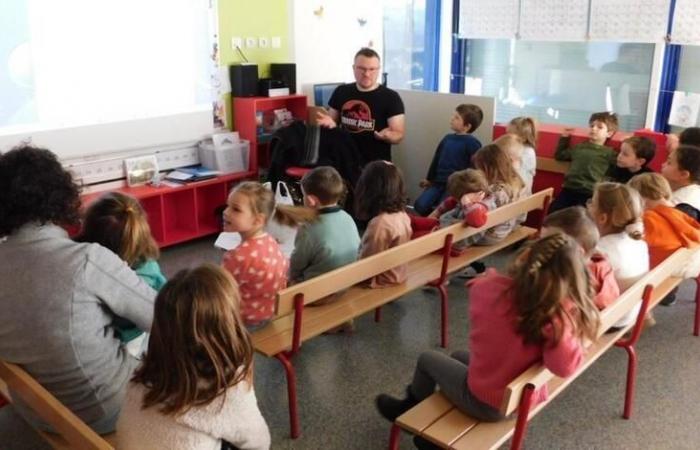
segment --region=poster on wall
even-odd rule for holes
[[[676,0],[673,21],[673,25],[671,33],[671,43],[677,44],[696,45],[700,45],[700,28],[698,25],[700,22],[700,3],[696,0]]]
[[[520,38],[530,40],[565,41],[585,41],[587,36],[588,6],[588,0],[523,0],[520,24]]]
[[[685,128],[694,126],[697,124],[698,114],[700,110],[700,94],[680,91],[675,91],[673,97],[671,109],[668,121],[669,125],[682,127]]]
[[[670,6],[670,0],[591,0],[591,15],[590,38],[596,40],[648,43],[664,42],[667,32],[668,17]]]
[[[515,38],[517,34],[519,15],[519,0],[471,0],[460,2],[460,10],[459,33],[460,37],[465,38],[495,38],[508,39]]]

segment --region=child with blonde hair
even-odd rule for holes
[[[618,129],[618,120],[616,114],[608,112],[599,112],[591,115],[589,119],[589,140],[576,145],[570,149],[570,139],[571,128],[565,129],[560,138],[555,154],[555,159],[559,161],[570,161],[571,165],[564,178],[562,189],[553,202],[549,209],[550,213],[570,206],[584,206],[591,197],[594,189],[595,184],[603,180],[611,165],[616,163],[617,153],[611,148],[605,145],[607,141]]]
[[[598,250],[605,254],[613,269],[619,288],[623,292],[649,271],[649,253],[647,244],[643,239],[642,202],[638,192],[626,185],[610,182],[603,182],[596,185],[592,198],[587,204],[589,213],[596,224],[601,237],[598,243]],[[641,302],[635,309],[615,324],[616,328],[622,328],[634,322],[641,306]],[[652,324],[650,318],[648,325]]]
[[[282,224],[294,226],[315,220],[317,212],[309,208],[280,205],[275,205],[273,192],[257,182],[248,181],[235,186],[228,197],[227,206],[223,213],[224,231],[240,233],[242,243],[235,248],[226,252],[223,258],[223,266],[231,273],[238,284],[241,296],[241,312],[242,318],[248,329],[252,331],[265,325],[274,316],[276,292],[286,287],[289,262],[274,238],[265,232],[265,224],[273,217]]]
[[[423,352],[418,359],[412,382],[406,389],[406,398],[398,399],[382,393],[376,399],[376,405],[381,415],[391,421],[433,393],[437,387],[458,409],[478,420],[497,421],[505,419],[499,411],[507,385],[530,366],[539,362],[559,377],[568,377],[579,367],[584,358],[583,337],[594,338],[598,327],[598,312],[590,297],[583,259],[579,247],[572,238],[561,232],[543,238],[524,248],[504,275],[492,269],[469,283],[469,317],[471,326],[468,347],[470,352],[458,351],[449,356],[437,351]],[[545,387],[534,393],[535,405],[547,399],[547,391]]]
[[[696,248],[700,242],[700,224],[681,210],[674,207],[671,201],[672,193],[669,183],[662,175],[654,173],[644,173],[631,178],[629,185],[639,192],[644,201],[644,210],[643,217],[645,233],[644,238],[649,248],[650,266],[652,269],[677,250],[681,248]],[[685,278],[696,278],[700,272],[700,255],[696,255],[683,268],[681,272],[675,275]],[[668,296],[660,302],[667,306],[675,302],[675,290],[672,295]]]
[[[521,167],[519,172],[531,192],[532,186],[532,182],[534,178],[536,170],[536,151],[535,153],[537,138],[537,123],[532,117],[516,117],[510,121],[506,129],[507,133],[517,136],[523,146],[521,161]]]
[[[199,268],[181,270],[163,287],[156,299],[154,317],[148,349],[141,364],[135,371],[127,390],[123,407],[117,425],[117,448],[127,449],[156,448],[181,449],[219,449],[224,444],[247,449],[268,449],[270,445],[269,430],[259,410],[253,385],[253,347],[242,320],[239,307],[241,303],[235,281],[225,270],[207,263]]]
[[[599,311],[613,303],[620,296],[620,290],[614,275],[614,271],[606,257],[596,249],[600,236],[596,225],[583,207],[576,206],[563,209],[555,212],[547,216],[543,223],[542,235],[546,236],[558,232],[562,232],[574,238],[581,247],[586,261],[586,266],[590,284],[594,293],[594,302]]]
[[[97,243],[110,250],[123,260],[151,287],[157,291],[165,284],[166,280],[157,261],[159,254],[159,248],[151,233],[146,214],[139,202],[135,198],[119,192],[111,192],[101,196],[88,207],[83,218],[83,226],[75,241]],[[118,317],[114,322],[117,335],[132,355],[140,357],[145,334],[129,321]]]
[[[356,215],[359,220],[369,221],[361,240],[359,257],[364,258],[410,241],[412,232],[410,219],[404,210],[406,202],[406,197],[403,177],[399,168],[387,161],[378,160],[372,162],[365,166],[357,183],[355,191],[355,205]],[[369,283],[370,288],[386,287],[404,282],[407,276],[407,266],[403,264],[386,271],[372,278]]]

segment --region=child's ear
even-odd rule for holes
[[[320,201],[317,196],[309,194],[305,195],[305,200],[306,206],[313,208],[320,206]]]
[[[266,219],[264,215],[265,214],[260,213],[255,215],[254,224],[256,228],[260,227],[264,227],[266,223]],[[271,217],[270,218],[271,220],[274,216],[274,210],[273,213]]]
[[[463,122],[464,128],[465,128],[465,132],[468,133],[470,132],[472,128],[471,124]]]
[[[639,165],[644,166],[648,163],[647,162],[646,158],[637,158],[637,161],[641,164]]]
[[[682,179],[685,180],[690,180],[690,172],[686,170],[679,170],[679,174]]]

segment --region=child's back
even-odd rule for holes
[[[410,241],[412,233],[410,219],[404,211],[390,213],[382,213],[371,219],[363,235],[361,243],[360,258],[364,258],[397,246]],[[403,264],[386,271],[374,277],[370,282],[370,287],[374,288],[393,285],[401,283],[405,281],[407,277],[407,265]]]

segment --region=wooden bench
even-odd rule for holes
[[[692,250],[680,249],[625,291],[616,302],[601,312],[601,322],[597,334],[597,339],[587,350],[584,361],[574,374],[566,378],[557,377],[540,364],[535,364],[515,379],[507,386],[500,410],[503,415],[510,416],[517,411],[517,416],[495,423],[479,422],[458,410],[438,391],[396,419],[391,430],[389,449],[398,449],[401,428],[423,437],[443,448],[456,449],[490,449],[497,448],[512,436],[511,449],[521,448],[529,420],[542,409],[607,350],[614,345],[625,349],[628,354],[628,365],[626,391],[623,418],[631,417],[637,361],[634,347],[641,333],[646,313],[683,280],[671,275],[688,260]],[[608,332],[615,323],[631,311],[638,303],[642,297],[642,306],[635,323],[613,332]],[[532,394],[546,384],[549,394],[547,401],[532,407]],[[696,325],[698,314],[698,303],[696,307]]]
[[[56,434],[37,429],[36,431],[55,449],[112,450],[116,447],[111,442],[114,438],[114,433],[104,436],[99,435],[74,414],[26,372],[17,365],[0,360],[0,378],[11,391],[0,390],[3,396],[10,400],[13,394],[19,397],[35,414],[55,430]]]
[[[430,285],[439,290],[441,302],[441,346],[447,346],[448,310],[447,290],[443,284],[448,275],[471,263],[536,234],[540,228],[518,227],[505,239],[496,245],[470,247],[458,257],[449,257],[452,243],[476,234],[495,225],[505,222],[533,210],[546,210],[551,200],[553,189],[547,189],[490,212],[486,224],[480,228],[466,227],[460,223],[436,231],[414,240],[280,291],[277,296],[277,317],[264,328],[252,334],[255,350],[268,357],[275,357],[283,364],[287,380],[291,435],[294,439],[299,436],[299,426],[296,403],[296,378],[291,359],[299,350],[302,343],[352,319],[374,310],[376,322],[380,320],[381,306],[423,286]],[[404,283],[386,288],[368,289],[358,284],[389,269],[404,263],[408,264],[408,277]],[[337,293],[337,299],[332,303],[311,308],[305,306]]]

